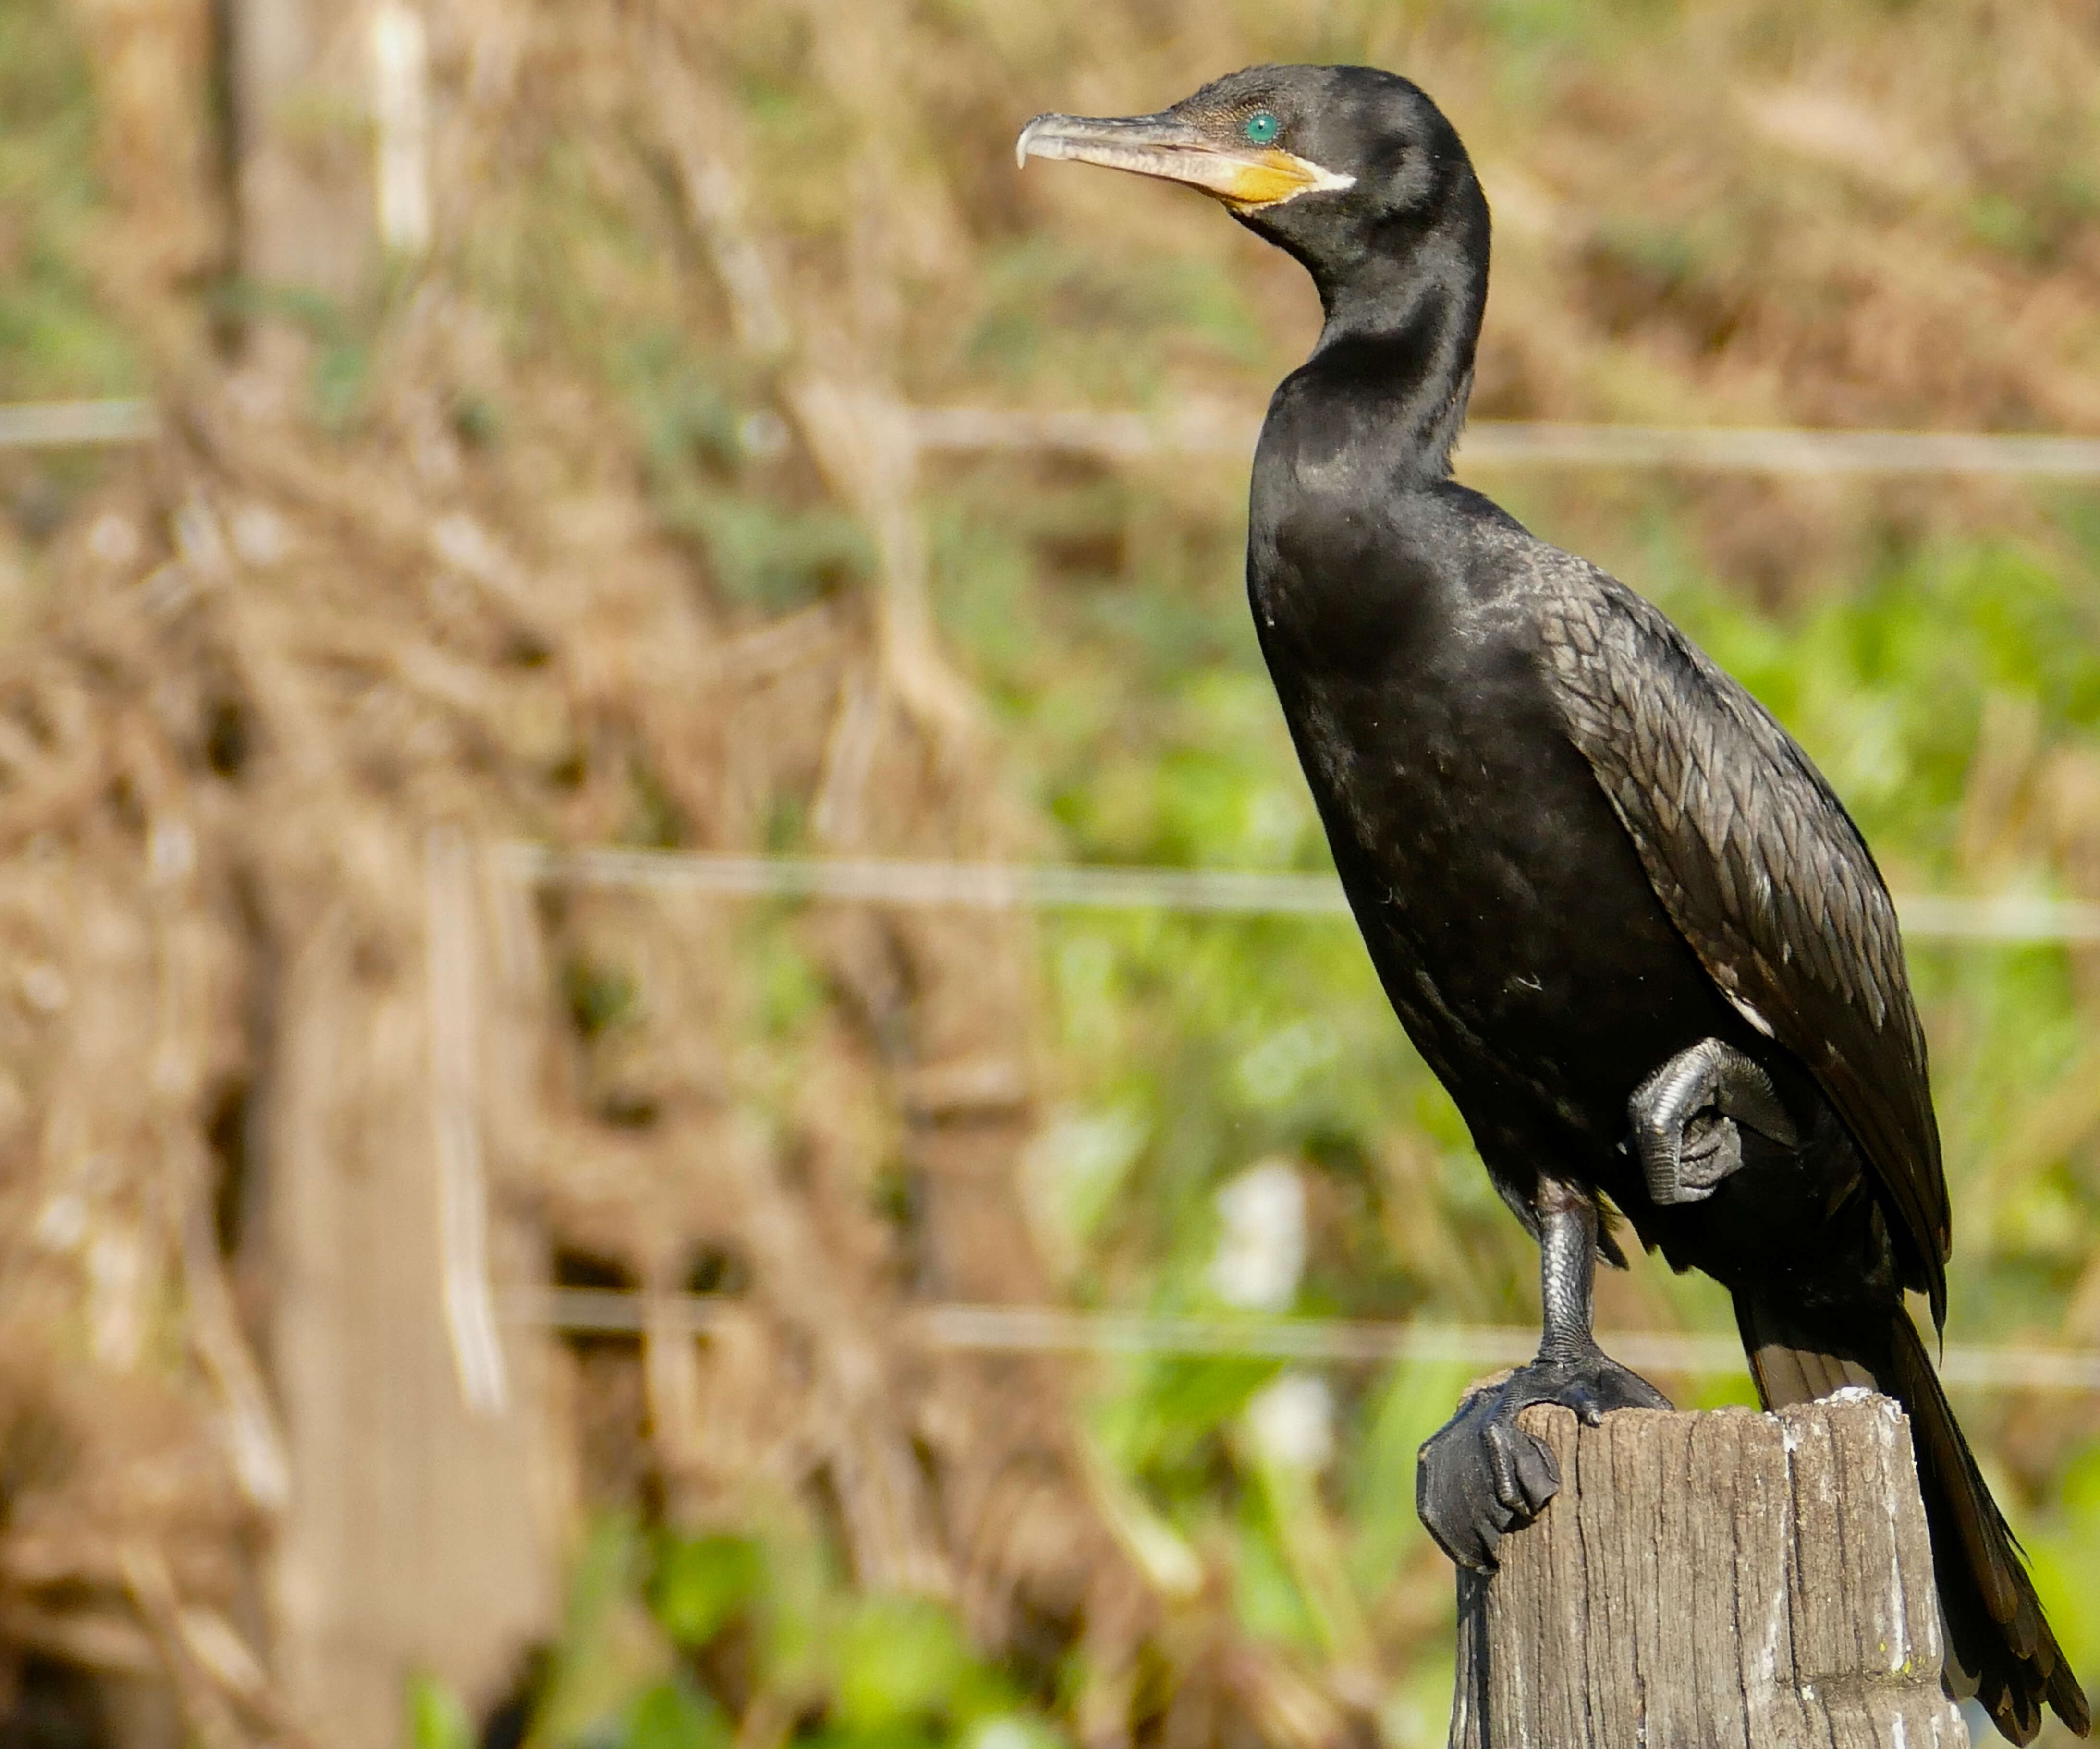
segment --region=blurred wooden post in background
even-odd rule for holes
[[[227,10],[233,138],[232,152],[239,271],[250,289],[317,295],[338,306],[347,303],[368,282],[378,256],[371,179],[366,44],[368,10],[362,0],[232,0]]]
[[[488,1317],[487,1209],[478,1199],[463,1222],[457,1178],[465,1169],[480,1199],[479,1156],[448,1166],[447,1140],[475,1117],[471,976],[482,923],[471,874],[439,905],[409,882],[381,914],[324,851],[280,884],[286,914],[269,919],[286,949],[272,997],[271,1060],[260,1130],[267,1219],[268,1351],[290,1459],[291,1495],[271,1551],[271,1659],[297,1717],[323,1749],[391,1749],[406,1736],[408,1679],[424,1673],[445,1681],[479,1712],[511,1682],[528,1647],[553,1632],[557,1562],[543,1503],[548,1435],[530,1344],[513,1341],[507,1364]],[[421,22],[401,0],[233,0],[228,9],[240,267],[248,287],[245,361],[291,408],[305,392],[311,341],[276,311],[352,306],[377,274],[388,205],[373,174],[376,121],[382,184],[389,172],[389,111],[420,126],[423,92],[387,93],[386,79],[422,78]],[[417,822],[373,817],[364,824],[365,866],[413,870],[423,861]],[[496,1248],[522,1252],[530,1236],[497,1229]],[[473,1280],[459,1280],[461,1229]],[[451,1051],[434,1052],[432,1034],[449,1033]]]
[[[1731,1743],[1752,1749],[1862,1749],[1894,1742],[1919,1749],[1966,1749],[1967,1727],[1941,1690],[1942,1633],[1907,1419],[1889,1399],[1862,1393],[1762,1416],[1740,1409],[1702,1414],[1621,1412],[1592,1430],[1563,1408],[1529,1410],[1524,1424],[1553,1448],[1563,1488],[1534,1526],[1503,1540],[1497,1574],[1459,1575],[1459,1642],[1450,1749],[1550,1743],[1555,1749],[1625,1749],[1625,1745]]]

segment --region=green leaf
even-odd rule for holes
[[[912,1599],[881,1597],[868,1599],[842,1628],[835,1647],[837,1717],[852,1727],[879,1727],[943,1711],[970,1671],[972,1660],[950,1616],[931,1604]]]
[[[412,1749],[474,1749],[476,1734],[463,1703],[450,1686],[430,1675],[419,1673],[411,1677],[408,1686],[408,1732]]]
[[[627,1717],[624,1749],[726,1749],[734,1738],[734,1729],[718,1704],[683,1678],[674,1678],[651,1686],[638,1697]]]
[[[704,1645],[759,1596],[765,1580],[765,1554],[755,1540],[741,1535],[715,1535],[690,1540],[668,1537],[660,1547],[649,1599],[658,1620],[674,1641],[689,1646]]]

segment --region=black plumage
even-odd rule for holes
[[[1595,568],[1555,555],[1540,571],[1574,571],[1568,585],[1539,590],[1539,630],[1549,682],[1560,699],[1568,736],[1583,754],[1639,852],[1652,888],[1711,979],[1747,1021],[1806,1065],[1875,1170],[1893,1215],[1899,1280],[1927,1294],[1936,1323],[1944,1323],[1951,1217],[1926,1077],[1925,1041],[1908,990],[1897,918],[1868,849],[1841,804],[1801,748],[1738,684],[1720,670],[1654,607]]]
[[[1650,604],[1583,561],[1553,548],[1449,475],[1487,295],[1487,204],[1455,130],[1417,86],[1370,68],[1256,68],[1219,81],[1157,116],[1037,118],[1021,135],[1021,154],[1088,161],[1197,186],[1309,270],[1326,318],[1316,350],[1273,396],[1252,474],[1247,582],[1260,642],[1363,937],[1397,1016],[1458,1105],[1499,1192],[1541,1241],[1545,1331],[1538,1361],[1468,1402],[1424,1450],[1419,1503],[1430,1528],[1456,1559],[1490,1566],[1499,1535],[1540,1510],[1557,1485],[1550,1456],[1514,1422],[1524,1403],[1562,1401],[1588,1416],[1662,1399],[1598,1350],[1590,1333],[1595,1257],[1617,1261],[1612,1209],[1679,1269],[1700,1267],[1729,1288],[1760,1393],[1773,1407],[1868,1382],[1901,1399],[1912,1417],[1950,1645],[1950,1684],[1972,1685],[2007,1737],[2031,1739],[2045,1702],[2082,1734],[2089,1714],[1904,1308],[1905,1290],[1921,1293],[1943,1323],[1951,1221],[1925,1056],[1894,911],[1868,848],[1830,787],[1786,731]]]

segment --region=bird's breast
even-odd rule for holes
[[[1520,601],[1416,587],[1380,612],[1323,603],[1288,588],[1263,639],[1299,753],[1366,942],[1396,1008],[1434,1062],[1536,1110],[1538,1123],[1613,1142],[1622,1127],[1624,1097],[1654,1065],[1704,1033],[1718,998],[1656,897],[1630,839],[1559,719]],[[1601,1000],[1608,1000],[1616,1024],[1597,1025]]]

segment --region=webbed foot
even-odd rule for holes
[[[1491,1572],[1502,1535],[1533,1521],[1559,1489],[1561,1479],[1553,1455],[1540,1440],[1516,1425],[1520,1411],[1540,1402],[1562,1404],[1593,1426],[1611,1411],[1629,1408],[1668,1410],[1672,1405],[1655,1387],[1592,1346],[1565,1358],[1542,1359],[1469,1392],[1452,1420],[1422,1446],[1418,1461],[1417,1511],[1434,1539],[1455,1564]]]
[[[1661,1206],[1703,1201],[1743,1163],[1740,1123],[1787,1147],[1797,1145],[1798,1133],[1765,1069],[1721,1039],[1709,1038],[1678,1054],[1648,1077],[1628,1100],[1632,1134],[1652,1201]]]

